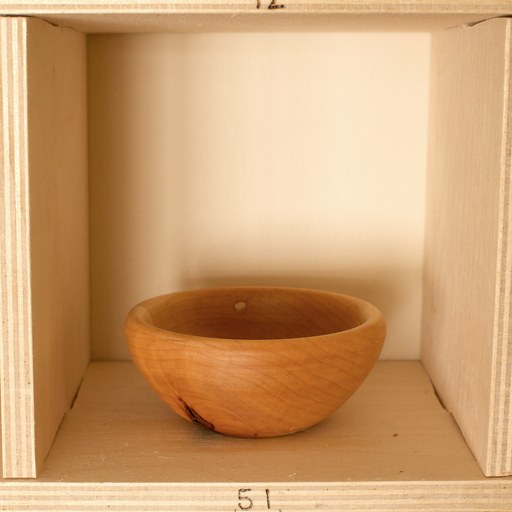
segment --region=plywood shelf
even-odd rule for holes
[[[350,0],[339,2],[287,0],[286,9],[259,9],[256,0],[202,2],[97,0],[24,2],[4,0],[0,8],[0,113],[3,131],[0,158],[4,164],[0,194],[0,253],[3,331],[0,362],[4,480],[0,480],[0,510],[130,510],[143,511],[319,510],[512,511],[512,476],[512,455],[510,299],[512,239],[511,185],[511,1]],[[348,404],[322,424],[294,436],[261,440],[232,439],[202,430],[173,415],[145,383],[120,349],[125,343],[95,319],[94,309],[106,314],[118,334],[127,310],[137,300],[175,289],[230,284],[249,275],[271,284],[331,288],[365,298],[369,289],[384,301],[391,340],[403,339],[403,349],[391,358],[416,359],[409,342],[421,340],[421,362],[381,362]],[[255,277],[254,269],[274,251],[257,236],[256,264],[222,253],[250,224],[258,235],[271,225],[283,250],[275,266]],[[365,192],[361,201],[379,235],[366,231],[357,209],[347,214],[337,208],[363,175],[389,203],[382,205]],[[267,180],[278,174],[283,184],[283,222],[277,222],[263,185],[253,186],[254,169],[267,169]],[[235,183],[241,183],[239,197],[255,211],[233,207],[225,223],[236,228],[224,239],[217,237],[223,217],[205,225]],[[297,211],[290,207],[301,202],[292,187],[313,168],[311,185],[302,187],[321,204],[336,204],[323,221],[307,212],[318,211],[306,200]],[[331,38],[324,49],[311,46],[312,32],[351,32],[336,52]],[[399,159],[408,176],[428,184],[428,193],[415,200],[408,180],[392,176]],[[415,215],[418,243],[408,253],[403,219]],[[386,31],[423,31],[395,47],[385,45]],[[349,146],[378,159],[365,165],[357,153],[352,164],[338,157]],[[326,154],[335,163],[327,191],[317,188],[316,176],[326,175]],[[196,190],[212,190],[220,196],[193,203]],[[209,38],[217,39],[216,53],[230,58],[221,66],[212,56]],[[210,32],[214,34],[156,34],[146,41],[139,32]],[[108,255],[119,274],[98,271]],[[339,230],[339,225],[357,226],[361,239]],[[400,195],[397,201],[380,185],[385,179]],[[409,101],[392,102],[402,91],[416,91]],[[402,149],[413,147],[421,150],[409,163]],[[285,34],[217,34],[221,32],[298,32]],[[261,35],[265,38],[242,48],[239,41]],[[306,139],[311,159],[295,149]],[[348,259],[346,247],[357,247],[355,264]],[[315,138],[304,136],[303,126],[315,126]],[[294,257],[309,245],[311,260]],[[380,75],[356,73],[358,63]],[[97,33],[132,33],[118,37],[88,36]],[[293,54],[289,59],[282,41],[288,37]],[[318,226],[328,226],[321,241],[317,243]],[[256,200],[248,204],[246,191],[254,188]],[[133,250],[144,246],[155,260]],[[332,253],[332,266],[317,257]],[[431,379],[450,411],[438,401]],[[104,232],[105,221],[115,217],[115,222]],[[408,323],[412,317],[416,330],[410,335]],[[308,238],[303,218],[315,236]],[[306,166],[302,172],[289,155]],[[411,295],[408,279],[418,285]],[[217,234],[213,244],[204,233]],[[397,217],[386,218],[396,205]],[[172,219],[168,226],[153,219]],[[277,171],[291,169],[287,179]],[[235,56],[224,49],[241,48]],[[333,239],[342,250],[331,251]],[[159,207],[175,204],[173,212]],[[397,275],[406,286],[396,287]],[[353,36],[362,40],[358,51]]]
[[[34,481],[3,481],[0,487],[0,510],[189,510],[201,508],[211,510],[238,510],[238,489],[252,489],[248,494],[255,503],[254,510],[266,510],[265,489],[269,489],[275,510],[378,510],[390,508],[394,510],[452,510],[463,505],[465,510],[509,510],[512,506],[512,478],[485,479],[451,415],[442,407],[420,362],[379,362],[370,377],[344,407],[323,423],[299,434],[281,438],[251,440],[230,438],[207,431],[186,422],[169,411],[148,386],[131,363],[91,363],[73,408],[67,413],[39,478]]]
[[[87,33],[127,33],[154,32],[277,31],[346,30],[355,31],[381,30],[432,31],[468,24],[474,24],[490,18],[509,15],[512,11],[508,1],[441,0],[427,2],[420,0],[349,0],[335,2],[322,0],[291,0],[276,2],[269,0],[238,0],[234,2],[219,0],[185,2],[144,0],[129,1],[115,0],[105,0],[70,2],[59,0],[47,0],[29,3],[16,0],[3,0],[0,6],[0,15],[36,16],[57,25],[67,26]]]
[[[254,440],[230,438],[207,431],[188,423],[171,412],[155,395],[131,363],[91,363],[74,406],[64,419],[39,480],[47,481],[150,482],[220,482],[253,481],[270,482],[344,481],[479,480],[484,477],[450,414],[442,408],[420,363],[414,362],[381,362],[353,398],[331,418],[313,428],[293,436]]]

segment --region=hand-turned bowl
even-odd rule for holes
[[[290,434],[314,425],[329,416],[349,398],[363,381],[376,362],[385,337],[386,327],[381,312],[369,303],[353,297],[329,292],[295,288],[269,287],[232,287],[178,292],[150,299],[133,308],[126,319],[125,336],[135,364],[160,397],[179,415],[208,429],[227,435],[242,437],[266,437]]]

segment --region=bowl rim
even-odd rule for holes
[[[171,337],[173,341],[181,341],[189,343],[196,342],[201,343],[210,342],[246,344],[254,342],[259,344],[273,342],[289,342],[302,340],[311,341],[333,337],[338,337],[342,334],[350,335],[376,327],[380,324],[381,328],[386,329],[385,319],[381,311],[374,305],[360,298],[331,291],[297,287],[254,285],[247,286],[229,286],[189,289],[159,295],[145,300],[137,304],[128,312],[125,322],[125,330],[130,323],[140,326],[148,332],[159,334],[161,338]],[[349,329],[310,336],[283,338],[249,338],[234,338],[209,337],[191,334],[182,333],[161,328],[153,324],[143,317],[150,315],[148,305],[160,302],[171,296],[200,294],[202,292],[220,292],[229,290],[253,291],[270,291],[275,290],[322,295],[326,295],[352,303],[357,305],[359,309],[364,309],[366,318],[364,322]]]

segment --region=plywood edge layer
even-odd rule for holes
[[[268,0],[236,0],[232,2],[222,0],[178,2],[180,1],[169,1],[139,0],[132,2],[107,0],[66,2],[62,0],[49,0],[38,2],[20,2],[16,0],[3,0],[0,13],[29,15],[47,13],[149,13],[182,12],[247,12],[267,10],[303,12],[329,12],[362,14],[366,13],[415,14],[454,13],[481,13],[497,15],[510,13],[511,7],[509,2],[484,1],[447,1],[427,2],[420,0],[399,1],[395,0],[351,0],[340,2],[317,0],[310,0],[306,2],[299,0],[276,1]]]
[[[35,456],[33,366],[32,339],[30,247],[30,221],[28,188],[27,83],[26,53],[27,31],[26,19],[0,18],[0,28],[2,112],[2,140],[1,145],[3,170],[0,195],[1,227],[2,234],[0,247],[1,265],[1,307],[2,337],[0,365],[1,382],[3,473],[5,477],[34,477],[36,469]]]
[[[503,511],[512,509],[512,481],[489,480],[478,482],[459,481],[447,482],[377,482],[343,483],[333,482],[273,483],[269,484],[248,482],[189,484],[161,483],[149,484],[133,483],[111,484],[84,483],[80,484],[48,483],[6,483],[0,485],[0,502],[4,511],[21,510],[29,512],[48,510],[77,511],[81,510],[110,511],[136,510],[157,512],[202,510],[211,511],[268,510],[285,512],[323,510],[350,511],[405,510],[445,512],[457,509],[468,511]]]
[[[511,305],[512,279],[512,194],[511,171],[512,129],[511,89],[511,20],[507,20],[504,54],[505,73],[503,115],[499,209],[495,314],[493,340],[493,355],[490,406],[490,422],[487,473],[493,475],[510,475],[512,471],[512,409],[511,405],[512,375],[512,348],[511,323],[512,309]]]

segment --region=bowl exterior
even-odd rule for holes
[[[384,319],[376,309],[369,321],[355,329],[313,337],[271,340],[233,340],[189,336],[153,328],[150,313],[143,303],[130,312],[125,324],[125,336],[135,364],[161,398],[179,415],[210,430],[237,437],[266,437],[290,434],[312,426],[329,416],[349,398],[364,380],[376,362],[382,347],[386,331]]]

